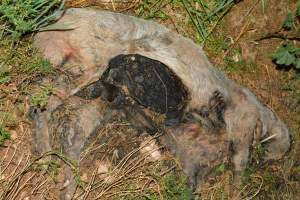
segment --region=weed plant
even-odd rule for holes
[[[21,36],[30,33],[38,31],[42,28],[48,25],[59,18],[63,12],[64,1],[58,0],[2,0],[0,7],[0,12],[1,32],[2,34],[0,36],[9,35],[15,40],[19,40]]]

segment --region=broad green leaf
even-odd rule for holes
[[[296,58],[295,57],[293,54],[288,53],[286,56],[286,60],[285,65],[288,65],[286,66],[293,64],[294,63]]]
[[[290,53],[294,53],[297,49],[294,45],[291,45],[293,44],[289,42],[285,47]]]
[[[280,46],[276,51],[274,55],[273,56],[274,59],[279,59],[285,55],[288,51],[285,46]]]
[[[285,53],[280,56],[282,57],[278,58],[277,57],[276,63],[280,65],[285,65],[287,66],[292,64],[292,62],[293,64],[295,60],[295,56],[291,54],[287,51],[285,51]]]
[[[294,46],[295,51],[294,49],[294,54],[300,56],[300,47],[296,48]]]
[[[289,11],[283,23],[282,27],[285,29],[291,29],[294,23],[294,18],[292,12]]]

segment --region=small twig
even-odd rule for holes
[[[130,194],[141,192],[141,189],[134,189],[136,190],[131,190],[121,191],[115,192],[106,196],[106,198],[107,198],[111,199],[109,198],[115,196],[119,197],[124,196]]]
[[[160,176],[163,176],[171,171],[177,167],[177,165],[174,165],[172,166],[166,170],[160,173]]]
[[[36,173],[34,173],[20,186],[16,188],[18,188],[16,192],[14,192],[12,197],[11,198],[12,200],[15,199],[16,199],[16,198],[20,192],[20,190],[21,192],[23,188],[25,188],[29,181],[35,176],[36,176]]]
[[[14,158],[16,154],[17,148],[15,148],[14,152],[11,158],[8,163],[0,173],[1,174],[3,174],[11,163]],[[17,147],[19,146],[18,144]]]
[[[223,59],[226,57],[231,50],[231,49],[235,47],[236,44],[239,40],[246,32],[246,30],[250,24],[251,23],[245,23],[245,24],[242,28],[239,34],[235,39],[233,42],[234,43],[231,43],[229,47],[225,52],[223,56]]]
[[[59,158],[64,162],[72,169],[73,173],[75,173],[77,172],[75,166],[71,163],[72,162],[59,153],[51,151],[50,152],[46,152],[46,153],[38,157],[31,162],[27,161],[24,166],[22,170],[14,176],[12,180],[11,180],[0,198],[0,199],[5,197],[5,198],[9,195],[17,188],[18,188],[17,186],[22,178],[31,168],[35,163],[45,157],[53,155],[53,156],[57,156]],[[9,164],[11,162],[10,160]],[[13,156],[14,158],[14,155]]]
[[[261,41],[263,40],[276,38],[286,40],[295,40],[300,41],[300,33],[298,32],[284,33],[280,31],[275,31],[277,32],[268,33],[263,36],[262,36],[254,40],[257,41]]]
[[[1,199],[11,199],[10,196],[14,194],[17,189],[19,188],[19,184],[22,178],[22,176],[19,176],[13,183],[12,181],[12,185],[11,183],[9,189],[6,189],[5,192],[2,193]]]
[[[278,135],[274,134],[266,138],[259,142],[261,143],[261,144],[270,140],[276,137]]]
[[[182,0],[182,3],[190,18],[197,31],[199,35],[201,35],[202,38],[205,39],[205,36],[200,28],[198,27],[197,22],[193,16],[190,10],[189,9],[189,8],[186,2],[184,1],[186,0]]]
[[[4,155],[0,163],[0,167],[1,167],[6,159],[9,149],[10,151],[11,145],[10,143],[9,146],[8,146]],[[0,174],[4,173],[2,172],[4,171],[0,171]]]
[[[133,8],[134,8],[139,4],[140,0],[136,0],[132,3],[130,3],[132,4],[127,7],[118,11],[119,12],[124,12]]]
[[[230,51],[235,45],[238,41],[243,35],[245,33],[245,29],[247,28],[249,24],[247,22],[243,27],[241,31],[237,37],[234,41],[229,47],[225,53],[224,54],[223,59],[227,56]],[[250,8],[246,14],[245,14],[240,22],[240,23],[244,22],[244,21],[252,12],[257,5],[260,0],[257,0]]]
[[[271,77],[269,71],[268,65],[264,65],[266,69],[268,77],[269,91],[270,89],[269,93],[270,91],[270,97],[269,101],[271,101],[269,103],[271,108],[273,109],[273,97],[272,92],[271,81]]]
[[[14,172],[10,173],[10,176],[9,177],[5,177],[8,179],[13,176],[14,176],[16,172],[24,158],[24,154],[23,153],[21,159],[19,159],[19,161],[17,165],[13,171]],[[29,156],[29,154],[27,157],[27,161]]]
[[[92,153],[92,152],[97,150],[100,149],[106,145],[105,143],[100,145],[99,145],[93,148],[87,148],[86,150],[81,153],[80,158],[80,163],[88,154]]]
[[[258,189],[257,190],[253,195],[247,198],[246,199],[246,200],[250,200],[257,196],[259,193],[262,187],[263,183],[264,182],[262,177],[256,176],[254,176],[260,179],[261,181],[261,182]]]
[[[83,197],[83,200],[86,200],[88,197],[91,191],[92,185],[94,184],[95,180],[96,173],[97,169],[95,170],[94,171],[92,175],[91,179],[88,184],[85,190],[85,193]]]
[[[34,195],[44,184],[48,182],[48,179],[45,180],[41,183],[35,186],[32,191],[31,194],[32,195]]]
[[[253,3],[253,4],[248,11],[238,23],[238,24],[242,24],[244,21],[244,20],[248,18],[248,17],[252,12],[257,5],[259,5],[259,1],[260,1],[262,0],[257,0],[257,1]]]
[[[141,157],[140,156],[136,157],[133,157],[134,155],[150,142],[160,136],[160,134],[156,134],[155,136],[147,140],[146,141],[143,145],[140,145],[140,147],[136,148],[129,153],[115,166],[111,172],[107,173],[107,174],[106,178],[102,179],[101,180],[94,183],[94,180],[91,184],[89,189],[88,187],[84,192],[82,192],[75,197],[77,198],[81,198],[85,196],[86,196],[87,190],[89,194],[90,193],[95,191],[99,192],[95,198],[94,196],[94,199],[98,199],[103,197],[109,195],[113,188],[120,187],[125,184],[126,184],[126,180],[131,179],[134,174],[137,170],[138,169],[144,166],[145,162],[143,162],[152,152],[157,150],[159,148],[152,150],[154,151],[149,151]],[[107,178],[112,180],[107,182]]]
[[[143,166],[142,160],[143,161],[154,151],[158,150],[160,148],[157,148],[152,151],[147,152],[144,156],[135,161],[136,159],[133,160],[136,162],[130,161],[132,162],[127,163],[127,166],[124,166],[124,164],[122,164],[120,169],[117,172],[117,167],[112,171],[115,171],[114,177],[117,179],[113,183],[109,185],[97,195],[94,199],[99,199],[107,192],[113,188],[117,185],[123,182],[124,184],[124,180],[128,179],[129,177],[127,176],[137,169]],[[98,188],[101,187],[102,184],[101,184],[91,189],[94,190]],[[141,146],[140,148],[137,149],[141,149]],[[150,139],[149,141],[151,141]],[[112,172],[111,174],[113,174]]]

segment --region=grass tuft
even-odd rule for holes
[[[21,0],[3,0],[0,5],[0,20],[1,24],[5,24],[1,28],[3,33],[11,36],[15,40],[19,40],[21,36],[33,32],[37,31],[44,27],[48,25],[59,18],[63,12],[64,1],[58,0],[25,0],[27,1]]]
[[[234,4],[235,0],[215,0],[211,1],[201,0],[192,0],[194,1],[181,0],[181,1],[189,16],[191,21],[199,35],[202,43],[205,44],[206,41],[213,31],[216,26],[219,22],[230,9]]]
[[[53,91],[53,87],[52,85],[48,85],[46,86],[42,86],[39,91],[31,95],[30,101],[31,99],[31,104],[32,106],[36,106],[42,108],[43,108],[47,105],[49,96],[52,92]]]
[[[0,46],[3,46],[0,49],[0,83],[7,84],[11,82],[15,82],[19,80],[23,81],[19,85],[25,84],[26,86],[28,82],[33,82],[36,78],[45,76],[53,74],[53,68],[50,62],[41,56],[29,41],[18,41],[17,45],[13,45],[14,41],[10,38],[6,37],[5,39],[0,41]]]
[[[9,139],[10,139],[10,133],[5,129],[3,125],[0,124],[0,146],[2,146],[5,141]]]

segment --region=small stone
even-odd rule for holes
[[[159,148],[155,141],[156,140],[151,139],[151,137],[147,137],[145,141],[142,142],[140,146],[142,147],[140,151],[141,151],[142,154],[149,155],[148,159],[152,161],[156,161],[161,160],[161,151],[160,153]]]
[[[103,160],[101,161],[97,161],[96,163],[98,168],[97,173],[100,174],[105,174],[109,172],[109,168],[111,168],[111,163],[107,161],[103,161]]]
[[[70,184],[70,180],[68,179],[64,182],[63,187],[64,188],[65,188]]]
[[[16,140],[18,137],[17,131],[13,130],[11,130],[9,131],[11,135],[11,139],[14,140]]]
[[[237,62],[241,61],[241,56],[238,54],[236,54],[232,57],[235,62]]]
[[[86,182],[90,181],[88,180],[88,176],[87,173],[83,173],[81,177],[81,180],[85,182]]]

